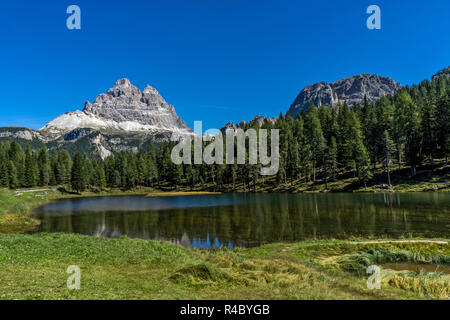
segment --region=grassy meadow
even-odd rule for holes
[[[31,209],[58,198],[80,196],[55,192],[45,192],[16,194],[10,190],[0,191],[0,299],[449,299],[450,275],[439,272],[439,266],[450,266],[450,249],[446,239],[437,239],[433,242],[421,242],[417,239],[391,240],[370,239],[334,240],[313,240],[290,244],[284,243],[265,245],[257,248],[205,250],[193,249],[156,241],[148,241],[123,237],[116,239],[99,238],[73,234],[25,234],[40,222],[26,216]],[[373,264],[380,265],[397,262],[434,265],[437,272],[381,270],[382,281],[380,290],[369,290],[366,283],[367,279],[366,268]],[[78,265],[81,269],[81,290],[67,290],[66,282],[69,275],[65,272],[70,265]],[[88,193],[82,196],[120,194],[125,193],[112,191],[99,194]],[[149,190],[136,190],[137,194],[148,194]]]
[[[70,234],[0,235],[0,298],[6,299],[314,299],[449,299],[450,275],[435,273],[382,271],[382,285],[380,290],[367,289],[365,269],[369,264],[395,261],[446,264],[450,264],[450,252],[448,244],[428,243],[385,243],[381,244],[340,241],[308,241],[292,244],[273,244],[251,249],[196,250],[161,242],[125,238],[115,239],[99,238]],[[81,269],[81,290],[68,290],[66,286],[67,277],[66,270],[69,265],[78,265]]]

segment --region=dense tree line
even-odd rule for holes
[[[335,180],[338,172],[351,172],[363,186],[371,180],[377,165],[383,165],[387,181],[390,185],[390,173],[394,167],[409,166],[411,176],[415,175],[419,166],[425,163],[434,164],[435,159],[443,159],[447,162],[450,152],[450,77],[441,77],[432,82],[428,81],[403,89],[393,96],[384,97],[373,103],[364,102],[360,105],[349,106],[342,104],[333,107],[312,105],[294,120],[289,114],[281,115],[275,122],[265,121],[261,127],[258,121],[243,124],[242,129],[280,129],[280,167],[276,177],[276,184],[286,184],[294,181],[307,182],[322,181],[326,183]],[[205,183],[219,188],[225,184],[233,188],[239,183],[245,191],[256,190],[257,181],[264,183],[265,178],[259,175],[261,165],[205,165],[174,165],[170,159],[174,142],[164,142],[157,146],[150,142],[147,151],[135,153],[120,152],[103,160],[90,158],[86,155],[76,154],[72,158],[66,150],[48,150],[44,148],[33,152],[29,146],[24,151],[16,141],[0,142],[0,186],[10,188],[60,185],[75,191],[94,190],[109,188],[131,189],[140,186],[194,186]]]

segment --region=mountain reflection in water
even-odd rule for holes
[[[225,194],[165,197],[125,196],[118,196],[72,199],[61,200],[34,210],[34,216],[43,221],[36,232],[70,232],[102,237],[116,238],[126,234],[128,237],[152,240],[160,240],[195,248],[250,247],[272,242],[290,242],[314,238],[347,238],[351,236],[383,236],[396,237],[403,236],[448,237],[450,220],[450,194],[442,193],[415,193],[399,194],[387,193],[385,194]]]

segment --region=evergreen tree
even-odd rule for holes
[[[304,124],[303,119],[300,118],[298,125],[297,133],[297,137],[299,148],[299,161],[300,171],[304,178],[305,182],[310,180],[311,172],[311,159],[312,157],[310,145],[307,137],[304,131]]]
[[[355,158],[356,169],[359,181],[363,183],[363,184],[365,188],[367,183],[372,177],[372,173],[370,169],[370,159],[369,154],[367,150],[361,140],[357,142],[356,149],[356,160]]]
[[[407,108],[408,119],[405,124],[406,143],[405,144],[405,153],[407,157],[408,163],[411,168],[411,172],[412,176],[416,176],[416,168],[420,161],[422,156],[421,151],[422,134],[420,130],[420,124],[421,122],[419,110],[416,104],[412,100],[409,95],[408,97],[406,106]]]
[[[62,184],[64,185],[69,183],[70,181],[71,176],[72,160],[67,150],[61,150],[58,155],[57,176],[57,182],[58,184]]]
[[[85,179],[83,167],[83,163],[81,155],[77,152],[74,157],[72,170],[71,173],[71,188],[77,192],[81,192],[85,190]]]
[[[436,108],[436,114],[438,115],[436,121],[435,133],[437,145],[437,152],[439,157],[444,158],[447,164],[450,153],[450,99],[449,95],[442,95],[438,100]]]
[[[434,160],[433,158],[436,154],[436,149],[437,145],[436,134],[435,129],[437,124],[436,113],[436,102],[434,96],[429,95],[426,100],[422,105],[420,110],[421,114],[421,127],[420,129],[422,133],[422,145],[424,157],[425,156],[429,158],[431,163],[434,164]]]
[[[38,182],[39,186],[48,186],[50,181],[50,163],[48,153],[46,148],[42,147],[39,152],[38,157],[38,161],[37,166],[39,174],[38,177]]]
[[[0,187],[9,187],[9,176],[8,167],[9,161],[7,156],[5,153],[5,151],[0,149]]]
[[[17,188],[19,185],[18,175],[16,167],[14,164],[15,163],[11,160],[9,160],[8,165],[8,184],[11,189]]]
[[[399,167],[399,171],[402,161],[402,149],[403,151],[405,146],[406,140],[407,130],[407,126],[409,119],[409,112],[412,108],[409,106],[412,104],[412,100],[410,96],[406,90],[402,90],[399,94],[396,99],[395,105],[394,122],[393,135],[393,139],[396,145],[397,155],[397,162]]]
[[[367,151],[369,152],[372,165],[375,167],[377,160],[380,133],[379,130],[377,115],[375,109],[375,104],[368,104],[366,97],[364,100],[362,120],[361,123],[363,123],[363,132],[365,140],[365,144],[367,147]]]
[[[317,109],[312,102],[306,114],[305,121],[305,131],[311,150],[313,181],[316,181],[316,173],[317,167],[321,158],[325,147],[326,147],[321,126],[320,121],[317,114]]]
[[[324,163],[325,175],[326,189],[328,189],[328,181],[330,175],[333,181],[335,178],[337,167],[337,148],[336,139],[333,137],[331,137],[331,141],[327,147],[324,153]]]
[[[25,157],[25,161],[24,180],[24,186],[27,187],[32,187],[36,185],[36,179],[35,168],[34,159],[29,145],[27,145]]]
[[[388,183],[388,185],[391,185],[390,170],[392,159],[392,157],[396,150],[395,149],[395,144],[391,138],[387,130],[385,130],[383,134],[382,140],[382,144],[384,157],[384,162],[387,173]]]

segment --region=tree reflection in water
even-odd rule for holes
[[[385,236],[396,237],[404,235],[448,237],[450,220],[450,194],[440,193],[427,193],[401,194],[388,193],[384,194],[228,194],[170,197],[146,197],[132,196],[74,199],[66,199],[34,210],[34,216],[43,221],[37,232],[69,232],[113,238],[125,235],[135,238],[160,240],[191,247],[203,248],[232,247],[250,247],[273,242],[290,242],[313,238],[347,238],[351,236]]]

